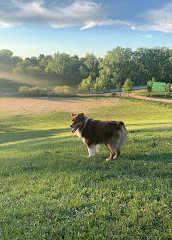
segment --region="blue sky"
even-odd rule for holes
[[[56,52],[63,52],[84,57],[86,53],[92,53],[99,57],[103,57],[108,51],[118,46],[123,47],[130,47],[134,50],[140,47],[167,47],[172,49],[172,0],[146,0],[142,1],[134,0],[60,0],[0,0],[0,49],[10,49],[16,55],[23,57],[39,56],[39,54],[53,54]]]

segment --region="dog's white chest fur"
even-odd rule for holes
[[[82,137],[82,131],[78,129],[77,132],[77,134],[79,138]],[[86,118],[84,123],[84,127],[85,127],[87,122],[88,122],[89,118]]]
[[[82,137],[82,131],[78,130],[77,130],[77,134],[79,138]]]
[[[89,147],[87,146],[88,148],[88,152],[89,156],[87,157],[91,157],[94,156],[97,152],[98,154],[98,145],[93,145]],[[78,128],[77,133],[77,134],[79,138],[82,137],[82,130],[79,130]],[[87,121],[88,123],[89,118],[86,118],[84,125],[85,128]],[[83,137],[83,141],[85,144],[85,140]]]

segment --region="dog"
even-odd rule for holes
[[[110,153],[109,159],[108,157],[105,161],[109,161],[113,158],[115,158],[120,157],[121,149],[127,141],[127,131],[123,122],[119,121],[106,121],[94,120],[85,116],[84,113],[79,113],[77,114],[72,114],[72,123],[70,126],[72,129],[72,133],[77,132],[78,136],[83,138],[83,141],[87,147],[89,156],[87,157],[91,157],[95,155],[98,151],[98,145],[101,144],[105,144]]]

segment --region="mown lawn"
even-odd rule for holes
[[[0,126],[0,204],[0,239],[95,239],[99,240],[122,239],[172,239],[172,106],[163,104],[147,102],[130,99],[122,99],[113,106],[99,108],[88,116],[97,119],[108,119],[121,120],[125,122],[128,130],[128,142],[122,152],[123,158],[105,163],[108,153],[105,147],[101,145],[99,154],[91,159],[87,159],[87,150],[80,139],[71,133],[69,128],[71,117],[69,112],[59,112],[1,117]]]

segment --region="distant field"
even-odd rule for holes
[[[154,91],[150,92],[150,93],[146,90],[139,90],[131,92],[134,93],[138,95],[143,96],[149,97],[150,95],[155,98],[159,98],[170,99],[171,101],[172,97],[172,92],[168,92]]]
[[[15,111],[12,116],[4,109],[0,108],[0,148],[1,152],[0,159],[0,239],[64,239],[69,240],[80,239],[115,240],[132,239],[172,239],[172,105],[129,99],[109,100],[105,98],[96,99],[92,98],[72,98],[67,103],[61,100],[61,104],[64,108],[49,109],[49,111],[35,112],[30,108],[27,112]],[[128,142],[122,152],[123,158],[105,163],[108,152],[105,147],[101,145],[99,154],[91,159],[87,158],[87,149],[76,135],[71,133],[69,127],[71,120],[71,112],[82,111],[90,117],[103,120],[107,119],[120,120],[124,121],[128,130]],[[14,99],[8,98],[9,104],[13,105]],[[52,108],[53,101],[49,103]]]

